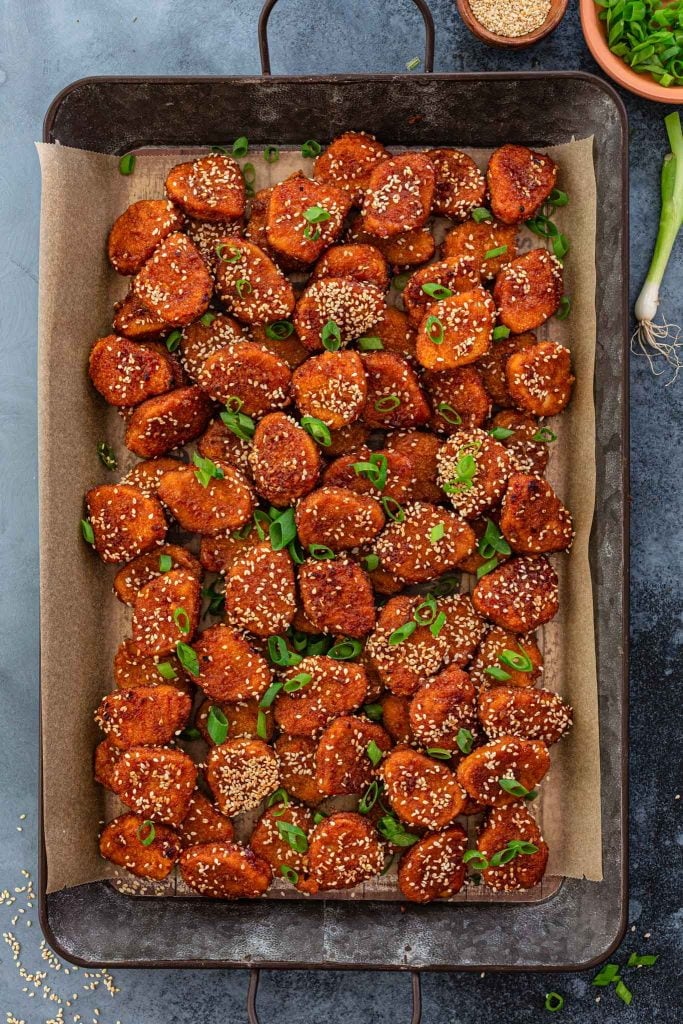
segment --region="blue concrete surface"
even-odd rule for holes
[[[38,163],[32,143],[40,138],[42,117],[52,97],[73,79],[92,74],[245,74],[259,71],[255,32],[260,0],[19,0],[5,0],[0,11],[0,367],[0,449],[3,481],[0,502],[0,629],[2,633],[0,743],[0,889],[26,885],[20,868],[36,871],[38,596],[35,388],[39,183]],[[668,388],[651,375],[644,360],[632,360],[632,598],[633,602],[631,896],[629,931],[615,959],[624,963],[632,950],[661,953],[657,966],[628,974],[634,1000],[627,1008],[608,990],[597,1003],[590,974],[494,976],[438,975],[424,978],[425,1024],[490,1024],[502,1020],[524,1024],[545,1019],[544,993],[551,988],[567,996],[561,1019],[573,1022],[674,1020],[680,1004],[680,938],[683,919],[680,903],[681,789],[678,735],[681,584],[682,380]],[[86,1024],[98,1017],[102,1024],[207,1024],[211,1021],[236,1024],[245,1020],[246,975],[242,972],[116,972],[119,994],[113,1001],[100,984],[94,993],[83,989],[94,980],[52,969],[41,960],[35,907],[18,916],[19,902],[8,908],[0,900],[0,932],[13,931],[22,943],[21,958],[27,971],[46,968],[48,984],[63,998],[80,997],[64,1011],[67,1024],[79,1013]],[[408,0],[282,0],[273,17],[272,68],[282,73],[403,69],[407,60],[422,53],[421,26]],[[394,974],[291,972],[264,976],[260,1001],[261,1021],[297,1020],[299,1024],[342,1021],[375,1024],[408,1020],[408,979]],[[582,40],[575,0],[561,28],[541,46],[518,54],[491,50],[474,41],[460,22],[453,0],[430,0],[437,27],[437,70],[595,68]],[[627,96],[631,124],[632,296],[643,278],[656,230],[664,108]],[[0,942],[0,1014],[33,1024],[56,1017],[58,1008],[18,972],[8,945]],[[682,317],[683,237],[678,245],[662,297],[671,317]]]

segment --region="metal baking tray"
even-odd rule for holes
[[[247,123],[252,144],[297,144],[313,136],[325,141],[344,130],[367,130],[389,145],[426,148],[446,144],[494,147],[511,140],[531,146],[555,145],[593,134],[598,201],[596,408],[597,511],[591,539],[600,712],[601,784],[604,882],[567,879],[545,902],[409,905],[392,902],[209,901],[183,898],[135,899],[120,894],[106,881],[46,894],[45,846],[41,828],[41,926],[51,946],[67,959],[84,966],[133,967],[309,967],[420,970],[552,970],[588,967],[610,954],[625,930],[627,871],[628,443],[628,181],[626,112],[615,90],[597,77],[581,72],[433,74],[434,30],[425,0],[414,0],[426,23],[425,74],[271,77],[266,24],[275,0],[267,0],[259,23],[262,77],[90,77],[67,86],[53,101],[45,118],[43,140],[114,155],[144,147],[202,146],[240,135]],[[257,971],[250,987],[249,1019],[256,1022]],[[419,1020],[419,982],[413,973],[413,1021]]]

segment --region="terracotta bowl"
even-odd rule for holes
[[[474,17],[468,0],[457,0],[457,6],[462,19],[470,31],[478,38],[489,45],[508,48],[523,48],[535,44],[545,37],[555,29],[565,14],[568,4],[568,0],[551,0],[550,10],[544,23],[534,31],[518,37],[509,37],[490,32]]]
[[[619,57],[613,54],[608,48],[605,25],[599,18],[599,9],[594,0],[580,0],[581,25],[588,46],[594,58],[608,76],[629,91],[653,101],[672,104],[683,104],[683,86],[664,87],[658,84],[649,73],[638,73],[633,70]]]

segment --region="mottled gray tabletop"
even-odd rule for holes
[[[38,584],[35,381],[38,242],[39,172],[33,142],[40,138],[42,117],[55,93],[76,78],[96,74],[169,75],[253,74],[259,70],[255,37],[260,0],[5,0],[0,11],[0,345],[0,446],[3,484],[0,502],[0,629],[2,633],[0,743],[0,930],[0,1016],[7,1021],[124,1024],[243,1022],[247,978],[245,972],[116,972],[117,996],[109,994],[110,981],[41,957],[41,937],[26,871],[35,877],[38,710]],[[624,964],[632,951],[662,955],[655,967],[624,972],[634,996],[629,1008],[613,992],[590,987],[594,972],[564,975],[469,976],[457,973],[424,977],[424,1024],[531,1022],[545,1019],[544,993],[552,988],[567,997],[561,1019],[590,1024],[595,1021],[673,1021],[681,1004],[680,963],[683,914],[680,904],[681,788],[677,715],[680,722],[680,584],[683,457],[680,445],[683,380],[665,388],[665,378],[654,379],[643,359],[632,360],[632,527],[631,899],[628,932],[614,960]],[[401,70],[423,47],[421,25],[407,0],[282,0],[271,21],[273,69],[281,73]],[[408,1020],[408,978],[391,973],[286,972],[264,975],[259,1002],[263,1024],[290,1018],[308,1024],[324,1020],[371,1024]],[[430,0],[437,28],[436,70],[595,68],[580,35],[576,0],[558,32],[536,48],[517,54],[489,49],[474,41],[457,16],[454,0]],[[631,290],[634,297],[645,272],[657,226],[659,167],[664,145],[663,108],[626,95],[631,127]],[[662,300],[674,318],[682,316],[683,237],[669,269]]]

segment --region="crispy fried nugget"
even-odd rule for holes
[[[167,559],[171,559],[170,569],[182,568],[189,570],[201,578],[202,572],[201,563],[187,549],[175,544],[165,544],[159,548],[139,556],[117,571],[113,584],[113,589],[120,601],[129,606],[133,606],[139,590],[151,580],[169,570],[160,568]]]
[[[503,267],[516,257],[517,249],[517,234],[515,228],[491,220],[478,222],[469,220],[457,225],[446,234],[442,247],[443,258],[454,259],[461,259],[465,257],[473,261],[481,280],[486,281],[493,279]]]
[[[317,749],[317,742],[313,737],[303,736],[281,735],[275,742],[274,746],[280,760],[281,775],[280,780],[284,789],[296,799],[300,800],[310,806],[316,806],[324,799],[324,795],[318,790],[315,774],[315,753]]]
[[[506,367],[509,356],[516,352],[525,350],[536,343],[536,336],[530,332],[522,334],[512,335],[499,341],[494,341],[488,351],[477,361],[477,367],[486,390],[495,404],[503,408],[508,408],[514,405],[508,391],[506,375]]]
[[[114,682],[120,690],[130,690],[142,686],[147,687],[167,684],[169,680],[159,670],[159,665],[163,663],[166,674],[175,673],[170,678],[174,687],[191,695],[192,685],[175,655],[159,656],[142,655],[137,649],[132,639],[128,638],[123,640],[117,649],[113,663]]]
[[[208,696],[218,701],[238,702],[253,697],[259,697],[265,692],[272,678],[269,666],[265,658],[251,647],[241,634],[223,624],[217,624],[203,631],[197,641],[194,648],[199,661],[199,674],[197,681]]]
[[[329,277],[351,279],[373,285],[381,291],[386,291],[389,286],[389,270],[387,262],[380,250],[375,245],[356,243],[350,243],[333,246],[324,253],[315,265],[310,277],[311,281]]]
[[[104,563],[111,564],[126,562],[137,556],[160,546],[165,538],[167,526],[162,507],[156,498],[146,496],[136,487],[126,484],[103,484],[89,490],[85,497],[94,537],[93,546]]]
[[[160,244],[132,281],[132,292],[154,315],[170,325],[180,327],[190,323],[206,312],[213,290],[212,279],[196,247],[185,234],[176,232],[169,235]]]
[[[571,727],[573,718],[572,708],[557,694],[548,690],[506,686],[502,685],[482,693],[479,698],[479,718],[489,739],[494,740],[504,736],[515,736],[531,740],[540,740],[549,746],[559,741]]]
[[[518,224],[533,217],[545,202],[555,185],[558,168],[552,158],[520,145],[507,144],[492,152],[486,174],[493,214],[505,224]]]
[[[217,292],[226,309],[240,321],[250,324],[265,324],[289,317],[294,308],[294,292],[291,284],[271,258],[255,244],[238,236],[225,236],[219,245],[220,259],[217,274]]]
[[[483,689],[493,688],[502,684],[507,687],[533,687],[543,670],[543,658],[533,633],[520,635],[494,625],[489,631],[482,642],[470,668],[470,675],[475,685]],[[506,652],[516,656],[525,655],[531,663],[528,672],[513,668],[510,664],[501,662],[499,657]],[[494,667],[497,673],[491,674],[485,670]],[[505,673],[507,678],[500,679],[501,671]]]
[[[387,260],[393,267],[402,269],[420,265],[433,257],[436,250],[436,244],[432,232],[426,227],[417,228],[388,238],[380,238],[366,230],[362,213],[351,218],[347,234],[348,241],[372,245],[379,249]]]
[[[200,455],[218,463],[226,463],[240,470],[247,479],[251,479],[251,470],[249,464],[248,456],[251,449],[251,442],[239,437],[218,418],[210,422],[206,430],[197,441],[197,449]]]
[[[130,205],[115,221],[108,236],[107,249],[109,261],[118,273],[124,275],[134,275],[152,254],[159,243],[171,233],[182,229],[184,217],[168,200],[141,200]]]
[[[261,542],[260,541],[257,531],[253,529],[245,536],[234,534],[226,534],[209,537],[201,537],[199,557],[202,565],[207,571],[225,574],[233,561]]]
[[[373,498],[356,494],[347,489],[336,487],[323,487],[301,499],[296,509],[296,522],[299,539],[304,549],[314,545],[323,545],[336,552],[357,547],[372,541],[384,526],[385,518],[380,504]]]
[[[497,274],[493,294],[501,323],[517,334],[528,332],[540,326],[558,310],[563,292],[562,263],[545,249],[537,248],[514,259]]]
[[[495,624],[516,633],[525,633],[551,620],[558,611],[559,606],[557,574],[544,556],[518,556],[505,563],[482,578],[475,587],[472,596],[475,609]]]
[[[290,505],[314,489],[320,473],[321,459],[317,445],[305,430],[293,419],[281,413],[267,414],[258,424],[253,439],[249,460],[257,493],[274,506],[283,507]]]
[[[251,200],[250,215],[245,231],[245,237],[264,251],[268,253],[278,266],[285,272],[306,272],[309,268],[307,264],[293,257],[288,256],[271,248],[268,243],[267,226],[268,207],[274,186],[259,190]]]
[[[427,156],[419,153],[407,152],[380,163],[370,174],[362,210],[365,230],[382,238],[388,238],[425,225],[429,217],[434,196],[436,179],[434,168]]]
[[[100,835],[99,848],[101,855],[107,860],[125,869],[135,876],[159,881],[165,879],[170,873],[181,852],[178,836],[174,829],[161,824],[155,825],[133,814],[123,814],[108,823]]]
[[[478,369],[479,362],[476,366],[464,366],[449,370],[435,372],[427,371],[424,377],[424,383],[430,397],[434,411],[430,424],[431,428],[437,432],[449,435],[456,433],[460,427],[481,427],[490,414],[492,402]]]
[[[193,703],[187,694],[173,685],[164,683],[151,686],[142,686],[127,690],[120,689],[106,696],[100,704],[95,714],[95,721],[114,746],[123,749],[138,745],[166,745],[186,725]]]
[[[380,700],[382,711],[382,725],[386,731],[397,744],[404,744],[411,745],[415,744],[415,739],[410,722],[410,698],[388,693],[382,696]]]
[[[366,653],[370,663],[377,672],[385,686],[398,696],[411,696],[425,679],[436,674],[443,663],[448,651],[448,643],[442,629],[436,636],[431,633],[428,625],[418,625],[414,618],[416,611],[423,602],[421,595],[392,597],[381,610],[377,625],[366,646]],[[409,622],[417,627],[411,632],[404,629]],[[398,630],[402,631],[398,636],[406,635],[399,641],[395,635]]]
[[[272,748],[262,740],[243,737],[227,741],[210,749],[206,761],[206,780],[222,813],[229,817],[254,808],[279,786],[279,760]]]
[[[357,205],[361,200],[368,186],[371,172],[381,163],[390,158],[390,154],[373,136],[363,132],[345,132],[334,139],[316,159],[313,168],[313,177],[319,182],[333,185],[349,193],[352,202]]]
[[[246,192],[244,180],[239,164],[230,156],[217,153],[212,153],[192,161],[179,164],[171,169],[166,179],[165,187],[168,197],[187,214],[197,220],[215,222],[241,217],[245,211]]]
[[[138,462],[126,474],[120,482],[124,484],[129,484],[138,488],[144,494],[149,497],[156,497],[158,485],[164,473],[177,469],[180,463],[178,459],[167,457],[159,457]]]
[[[477,428],[460,430],[449,438],[439,451],[437,458],[439,482],[455,509],[467,519],[475,519],[499,502],[505,490],[511,470],[510,460],[505,448],[484,430]]]
[[[182,528],[188,531],[212,535],[239,528],[250,520],[255,506],[255,498],[248,481],[239,470],[226,463],[214,463],[215,470],[222,475],[212,477],[205,486],[198,478],[199,471],[193,466],[186,466],[165,474],[159,485],[158,492],[160,499],[169,509]]]
[[[338,430],[356,420],[362,411],[367,395],[367,384],[364,366],[358,353],[350,351],[325,352],[318,356],[313,356],[295,371],[292,379],[295,402],[302,416],[315,417],[332,429]]]
[[[196,785],[197,767],[189,756],[179,750],[163,747],[135,746],[123,751],[115,766],[113,774],[114,790],[125,805],[142,817],[174,826],[178,826],[187,812],[190,799]]]
[[[259,417],[268,412],[285,407],[290,401],[291,373],[286,363],[255,343],[243,340],[224,347],[207,358],[198,376],[198,384],[216,401],[225,403],[237,401],[241,403],[240,412],[253,417]]]
[[[443,663],[462,667],[468,663],[485,633],[488,626],[475,611],[469,594],[454,594],[438,599],[438,611],[446,616],[441,631],[447,642],[448,648]]]
[[[406,851],[400,861],[397,879],[400,891],[409,901],[424,904],[440,898],[445,899],[457,894],[465,883],[466,867],[462,859],[467,847],[467,837],[465,832],[458,824],[437,833],[425,836]]]
[[[310,876],[306,890],[312,892],[352,888],[361,882],[379,874],[384,864],[385,857],[383,847],[372,825],[364,816],[351,812],[336,812],[327,817],[314,828],[309,839],[308,858]]]
[[[549,444],[533,438],[539,436],[540,425],[537,419],[530,414],[511,409],[504,409],[491,419],[490,430],[499,427],[513,431],[512,435],[501,440],[509,455],[514,471],[539,476],[543,475],[547,467],[549,459]]]
[[[268,541],[254,545],[234,560],[226,570],[225,601],[227,621],[238,628],[247,630],[255,635],[265,637],[285,631],[293,619],[296,608],[294,571],[292,560],[286,550],[273,551]]]
[[[448,297],[448,291],[452,294],[469,291],[479,286],[481,278],[478,268],[473,258],[465,256],[453,259],[447,259],[430,264],[411,275],[402,293],[403,303],[411,324],[415,330],[419,329],[421,322],[435,300],[432,290],[442,289],[441,298]]]
[[[477,723],[476,691],[468,675],[455,665],[451,665],[434,678],[421,685],[411,700],[409,715],[412,731],[425,748],[444,748],[457,755],[458,751],[457,738],[461,729],[473,730]]]
[[[236,843],[223,842],[196,845],[184,851],[179,862],[180,872],[183,880],[187,885],[204,896],[223,899],[257,898],[266,892],[272,880],[272,871],[269,864],[251,850]]]
[[[269,246],[277,253],[304,264],[312,264],[339,236],[346,216],[351,206],[351,200],[348,193],[330,184],[320,184],[297,172],[273,187],[269,198],[266,219],[266,232]]]
[[[490,294],[480,286],[436,302],[429,309],[423,319],[418,332],[416,350],[417,360],[428,370],[446,370],[472,363],[487,351],[490,346],[495,314],[495,306]]]
[[[323,655],[307,656],[284,676],[285,680],[300,675],[310,675],[312,680],[300,689],[291,692],[281,691],[274,704],[275,719],[280,730],[288,735],[310,737],[318,734],[329,722],[358,708],[365,700],[368,684],[367,674],[362,666],[355,663],[338,661]]]
[[[361,417],[370,428],[403,428],[419,426],[429,421],[431,410],[427,397],[420,384],[418,376],[405,359],[391,352],[378,351],[366,353],[361,356],[367,380],[367,394]]]
[[[312,282],[305,290],[297,302],[294,317],[295,328],[303,345],[312,353],[324,350],[323,333],[332,329],[327,325],[334,324],[339,332],[339,340],[334,333],[329,340],[325,334],[327,343],[343,347],[363,335],[372,334],[372,329],[384,312],[385,306],[384,294],[373,285],[351,279],[327,277]]]
[[[384,350],[406,359],[412,363],[416,361],[416,334],[405,313],[392,306],[387,306],[379,320],[373,326],[370,337],[379,339]]]
[[[233,826],[229,819],[220,813],[209,799],[199,790],[195,790],[190,800],[187,812],[178,830],[181,844],[183,849],[206,843],[226,842],[232,840],[234,832]]]
[[[182,365],[192,379],[196,382],[203,366],[207,359],[216,352],[235,342],[244,341],[245,336],[241,325],[235,320],[225,314],[207,314],[207,318],[212,317],[210,323],[205,323],[203,317],[183,329],[180,345]]]
[[[430,829],[440,829],[451,823],[461,812],[465,804],[465,792],[452,771],[443,764],[409,748],[398,748],[390,753],[381,764],[379,773],[384,782],[386,796],[394,812],[405,822],[414,827]]]
[[[112,334],[97,340],[90,351],[88,369],[91,380],[96,389],[108,403],[117,406],[130,406],[138,404],[151,396],[166,392],[174,385],[173,374],[169,360],[152,348]]]
[[[456,149],[442,148],[427,151],[426,155],[434,168],[436,176],[435,192],[432,207],[435,214],[457,221],[465,220],[474,208],[482,205],[486,194],[486,182],[483,174],[470,156]]]
[[[286,338],[268,336],[268,325],[252,325],[252,338],[257,343],[286,363],[292,371],[301,365],[308,358],[309,354],[294,331]]]
[[[208,396],[198,387],[182,387],[161,396],[148,399],[135,409],[128,423],[125,436],[125,446],[141,458],[148,459],[162,455],[189,442],[201,434],[210,420],[213,406]]]
[[[400,454],[409,460],[412,469],[413,481],[407,496],[410,501],[423,501],[433,503],[439,502],[444,497],[436,481],[436,456],[441,443],[433,434],[412,430],[389,433],[385,439],[386,449]]]
[[[485,869],[482,873],[482,881],[493,890],[507,892],[532,888],[541,882],[545,872],[549,853],[548,847],[535,820],[523,802],[516,802],[511,805],[492,809],[484,826],[479,833],[477,844],[478,850],[490,861],[494,855],[507,848],[510,842],[519,841],[537,846],[537,852],[528,854],[521,853],[506,863]]]
[[[509,391],[514,403],[518,408],[539,416],[555,416],[564,409],[570,400],[575,379],[572,373],[570,352],[566,347],[551,341],[540,342],[526,350],[510,356],[506,365],[506,377]]]
[[[223,714],[227,721],[228,737],[232,739],[243,737],[264,739],[268,742],[272,741],[274,733],[274,719],[270,709],[260,709],[258,698],[232,703],[208,699],[202,702],[197,710],[195,718],[195,724],[208,746],[216,746],[215,741],[208,730],[208,720],[211,709],[215,707]],[[265,736],[259,736],[259,715],[262,711],[262,722],[265,722]]]
[[[352,637],[363,637],[372,630],[375,624],[375,611],[373,590],[367,575],[361,567],[343,554],[331,560],[308,560],[299,568],[298,579],[300,596],[305,614],[314,627],[321,632],[339,633]]]
[[[109,740],[105,739],[97,745],[94,755],[94,777],[96,782],[115,793],[120,784],[120,780],[116,772],[116,766],[122,754],[121,750],[113,745]]]
[[[156,340],[170,332],[171,328],[165,321],[151,312],[136,296],[130,289],[127,296],[115,304],[112,324],[115,334],[139,341],[151,341]]]
[[[498,807],[513,803],[517,798],[500,785],[500,780],[515,781],[531,793],[544,777],[551,764],[546,743],[509,736],[504,736],[478,748],[461,760],[457,768],[457,778],[468,794],[479,803]]]
[[[375,776],[375,767],[368,753],[368,747],[372,742],[382,753],[387,753],[393,745],[390,736],[380,725],[355,716],[339,717],[326,727],[320,738],[316,754],[316,780],[318,788],[327,796],[342,795],[362,795]]]
[[[522,553],[547,553],[565,550],[571,546],[574,534],[571,515],[558,497],[548,481],[532,475],[512,473],[501,507],[500,528],[513,550]]]
[[[335,459],[323,472],[323,485],[349,489],[359,495],[368,495],[378,499],[391,498],[400,503],[408,498],[414,485],[413,469],[410,460],[404,454],[386,449],[381,449],[374,453],[377,458],[386,460],[386,482],[383,488],[378,488],[373,481],[375,476],[367,476],[365,469],[360,471],[355,467],[362,467],[363,463],[367,463],[372,453],[369,448],[361,447],[353,452]]]
[[[376,542],[374,549],[382,564],[389,567],[393,575],[409,584],[424,582],[438,577],[453,568],[464,557],[472,551],[475,541],[474,534],[470,527],[456,515],[444,509],[425,502],[413,502],[403,509],[402,518],[396,519],[387,526]]]
[[[287,837],[289,833],[282,826],[293,826],[305,835],[299,837],[302,847],[313,827],[313,816],[309,809],[289,802],[288,804],[279,803],[267,809],[255,824],[250,840],[250,844],[255,853],[270,864],[277,877],[283,875],[279,868],[283,865],[298,873],[303,872],[307,862],[306,851],[300,852],[292,847]]]
[[[201,601],[199,580],[194,573],[181,569],[177,569],[165,573],[149,582],[139,590],[135,601],[132,623],[132,639],[140,653],[150,655],[162,655],[172,652],[178,642],[190,643],[197,629]]]
[[[218,248],[222,239],[226,236],[242,236],[244,232],[243,218],[238,218],[212,222],[188,218],[185,227],[185,231],[196,246],[214,280],[217,274],[220,258]]]

